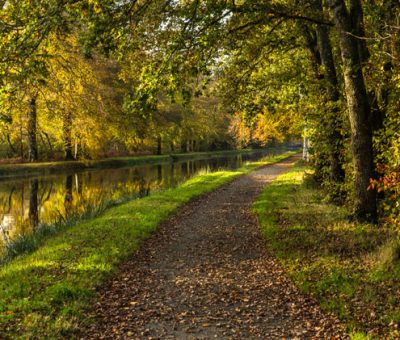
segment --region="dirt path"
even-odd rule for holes
[[[98,301],[92,312],[97,315],[99,322],[83,332],[81,338],[197,339],[226,338],[253,339],[312,338],[344,338],[339,322],[331,316],[324,314],[313,300],[301,294],[287,277],[276,259],[267,251],[256,220],[250,212],[250,206],[265,185],[290,168],[297,158],[293,157],[278,164],[269,166],[242,177],[187,205],[172,219],[161,227],[160,231],[142,247],[132,260],[123,266],[119,275],[99,292]]]

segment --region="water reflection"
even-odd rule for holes
[[[39,183],[38,179],[33,179],[30,181],[30,185],[29,206],[29,223],[33,231],[35,229],[38,224],[39,220],[38,209],[38,193]]]
[[[151,165],[127,168],[107,169],[74,173],[66,173],[61,175],[21,178],[0,181],[0,245],[13,239],[20,234],[30,234],[41,224],[49,224],[69,219],[73,215],[84,213],[89,207],[100,205],[106,201],[134,195],[140,197],[148,196],[151,191],[158,190],[174,186],[200,171],[205,172],[214,171],[221,168],[237,168],[245,161],[259,159],[261,154],[256,155],[247,155],[158,165]]]

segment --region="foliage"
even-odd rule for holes
[[[338,21],[332,3],[348,8],[343,0],[328,1],[332,6],[319,1],[258,3],[254,1],[114,1],[67,1],[42,0],[38,1],[6,1],[1,6],[1,33],[0,156],[14,159],[27,159],[37,136],[40,159],[77,158],[97,158],[109,155],[124,155],[132,152],[201,151],[239,146],[264,145],[275,140],[298,140],[304,127],[311,140],[316,176],[334,201],[358,202],[362,197],[374,197],[375,189],[358,180],[363,173],[373,180],[372,163],[360,171],[351,165],[363,160],[361,148],[350,146],[362,135],[370,146],[371,133],[375,134],[374,159],[384,171],[383,178],[398,171],[387,151],[395,148],[397,137],[392,134],[392,126],[397,126],[398,106],[398,21],[399,13],[396,1],[386,1],[382,4],[354,2],[349,10],[354,17],[352,43],[358,47],[360,65],[349,69],[361,70],[358,83],[363,88],[359,95],[351,99],[352,93],[346,86],[346,58],[339,58],[343,48]],[[355,108],[365,107],[365,112],[357,116],[369,120],[365,135],[351,116]],[[321,32],[326,32],[325,40],[331,50],[333,68],[328,70],[324,59]],[[38,112],[36,132],[28,102],[37,99],[35,108]],[[397,205],[388,199],[381,210],[394,216]],[[350,105],[356,100],[364,101],[365,105]],[[386,198],[393,196],[392,189],[387,189]]]
[[[375,144],[377,151],[377,170],[379,177],[371,182],[371,189],[376,188],[380,192],[381,198],[380,204],[381,214],[385,221],[393,225],[399,230],[400,222],[400,165],[399,161],[400,157],[400,113],[399,108],[400,88],[397,84],[391,91],[388,107],[386,109],[386,117],[384,123],[384,127],[376,132],[375,137]],[[397,69],[392,81],[398,81],[400,77]]]
[[[4,67],[1,97],[2,106],[0,144],[4,157],[27,159],[29,128],[29,106],[25,103],[31,98],[37,99],[38,123],[37,131],[31,133],[38,136],[40,159],[58,159],[69,152],[67,158],[94,158],[110,154],[124,154],[137,151],[152,151],[160,131],[170,131],[162,134],[162,142],[165,149],[175,149],[189,135],[196,145],[196,151],[204,151],[219,145],[226,148],[224,131],[227,123],[222,109],[214,110],[216,118],[208,120],[197,115],[204,114],[204,105],[193,107],[187,105],[193,92],[197,92],[201,99],[202,91],[196,90],[196,75],[175,64],[168,65],[171,46],[162,45],[160,39],[169,39],[175,34],[177,22],[165,25],[168,6],[160,10],[161,2],[138,2],[132,5],[116,2],[77,1],[72,5],[67,2],[39,1],[40,6],[36,8],[42,21],[38,23],[28,15],[31,4],[27,2],[19,7],[12,1],[2,8],[2,15],[5,19],[4,30],[10,36],[3,39],[4,51],[8,50],[14,52],[13,61],[9,55],[4,55],[2,63]],[[19,30],[20,26],[37,26],[44,23],[48,26],[31,32]],[[210,102],[218,100],[214,94],[208,94],[203,97],[203,102]],[[26,40],[28,35],[33,45],[20,43]],[[127,13],[130,19],[128,23],[122,19]],[[14,25],[13,18],[18,18],[22,21]],[[58,13],[64,18],[56,22]],[[23,60],[29,54],[24,65],[19,60]],[[97,50],[108,56],[100,56]],[[158,49],[151,48],[158,45]]]

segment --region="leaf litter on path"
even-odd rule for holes
[[[155,235],[143,244],[137,253],[120,268],[120,272],[98,291],[98,301],[88,313],[88,317],[95,317],[97,321],[83,328],[80,338],[147,339],[301,339],[310,338],[343,339],[347,337],[338,319],[321,311],[316,301],[300,292],[287,276],[281,265],[267,249],[256,219],[250,212],[251,205],[264,186],[291,167],[296,159],[296,156],[279,163],[262,168],[189,203],[167,222],[163,224]]]

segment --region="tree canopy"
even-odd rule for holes
[[[138,153],[185,152],[240,147],[259,147],[286,141],[299,142],[303,136],[311,140],[311,161],[315,169],[315,178],[326,188],[330,198],[338,203],[352,203],[356,218],[376,221],[379,216],[398,224],[399,206],[399,63],[399,1],[322,0],[270,1],[240,0],[105,0],[12,0],[0,2],[0,157],[9,161],[91,158]]]

